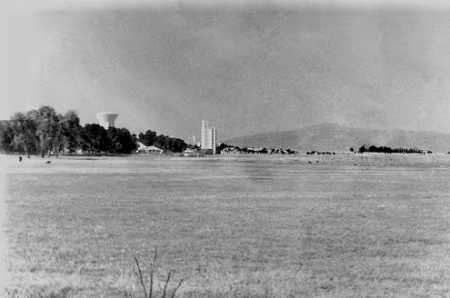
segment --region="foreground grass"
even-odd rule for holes
[[[166,290],[166,296],[172,294],[180,279],[184,280],[175,294],[179,297],[450,297],[450,184],[450,161],[416,160],[387,161],[376,157],[353,156],[348,160],[321,159],[319,164],[310,165],[307,160],[291,160],[201,161],[143,160],[59,161],[46,168],[32,164],[25,168],[13,168],[8,175],[9,196],[7,232],[10,238],[10,255],[9,263],[12,280],[8,296],[16,297],[143,297],[142,285],[136,275],[134,255],[138,257],[142,273],[148,285],[154,247],[159,248],[158,271],[154,275],[154,295],[161,298],[169,269],[175,269],[175,276]]]

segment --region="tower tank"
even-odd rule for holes
[[[112,127],[114,127],[115,123],[116,118],[117,120],[118,115],[117,113],[109,112],[100,112],[96,114],[96,117],[100,125],[107,129],[107,128]]]

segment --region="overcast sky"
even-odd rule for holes
[[[95,121],[95,112],[109,110],[119,113],[117,124],[137,132],[149,128],[165,134],[186,138],[199,133],[201,119],[206,119],[217,128],[221,138],[268,131],[289,130],[323,122],[330,122],[359,127],[396,128],[450,132],[450,12],[449,8],[429,9],[406,5],[388,6],[326,5],[252,4],[191,5],[186,2],[167,5],[129,6],[46,10],[11,13],[9,17],[8,59],[9,95],[0,108],[0,118],[7,119],[15,112],[23,111],[43,105],[52,105],[60,112],[76,109],[83,123]]]

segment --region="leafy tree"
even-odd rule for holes
[[[47,152],[49,156],[53,149],[58,149],[57,146],[59,142],[60,137],[60,133],[59,118],[56,112],[53,107],[47,106],[42,106],[35,112],[31,111],[31,113],[35,119],[37,126],[36,133],[39,139],[39,147],[42,158]]]
[[[140,133],[138,138],[140,142],[147,146],[153,145],[156,142],[157,138],[157,133],[151,130],[148,130],[144,133]]]
[[[35,153],[37,148],[36,123],[25,114],[21,113],[16,113],[11,120],[12,127],[14,134],[12,145],[13,143],[13,148],[20,152],[24,152],[29,157],[31,153]]]
[[[135,140],[129,131],[125,128],[118,128],[111,127],[107,129],[107,133],[111,146],[109,150],[110,153],[115,153],[128,154],[132,152],[132,151],[136,149],[136,144]]]
[[[1,150],[6,152],[10,152],[14,150],[13,146],[14,132],[12,125],[10,121],[2,121],[0,124],[0,142]]]
[[[72,111],[68,111],[67,113],[62,116],[59,121],[59,127],[62,138],[62,147],[69,152],[73,152],[80,146],[81,140],[81,131],[80,120],[76,112]]]
[[[97,153],[106,152],[110,147],[110,139],[108,138],[107,131],[101,125],[97,124],[86,124],[81,131],[82,144],[82,148],[90,153]]]

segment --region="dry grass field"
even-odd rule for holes
[[[5,201],[7,216],[4,224],[9,240],[8,268],[10,279],[7,297],[142,297],[141,289],[135,274],[135,255],[143,267],[143,274],[147,276],[153,251],[156,247],[159,255],[155,287],[159,297],[168,270],[173,269],[175,274],[168,288],[168,298],[181,277],[186,279],[177,292],[177,297],[450,297],[450,157],[445,155],[361,155],[339,154],[335,156],[320,156],[221,158],[217,159],[153,157],[74,159],[53,159],[50,165],[36,158],[19,163],[16,157],[5,158],[7,195]]]

